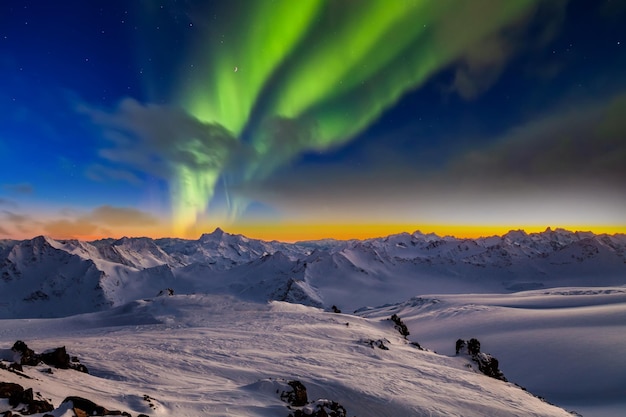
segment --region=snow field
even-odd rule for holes
[[[276,393],[274,388],[288,380],[298,379],[307,387],[309,400],[323,398],[340,402],[351,416],[514,416],[567,416],[566,412],[541,401],[511,384],[492,379],[468,369],[466,360],[420,351],[406,342],[394,329],[390,321],[329,313],[310,307],[279,302],[267,304],[245,303],[227,296],[167,296],[133,304],[141,319],[131,324],[123,308],[116,311],[123,317],[116,321],[109,311],[109,319],[120,326],[89,327],[87,322],[97,323],[99,313],[62,319],[51,319],[48,333],[42,338],[37,331],[46,321],[3,320],[0,324],[3,329],[2,344],[8,348],[14,342],[8,338],[11,328],[21,326],[23,338],[34,351],[65,345],[71,355],[77,355],[90,371],[90,375],[68,370],[55,370],[51,376],[35,368],[24,369],[34,380],[26,380],[2,370],[2,377],[39,391],[57,406],[66,395],[79,395],[112,409],[126,410],[134,414],[192,416],[287,416],[289,411]],[[386,340],[387,350],[369,347],[366,340]],[[145,324],[145,316],[152,316],[162,324]]]

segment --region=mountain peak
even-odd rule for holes
[[[221,239],[227,233],[223,231],[220,227],[217,227],[214,231],[210,233],[206,233],[202,234],[199,240],[201,241]]]

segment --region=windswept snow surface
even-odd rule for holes
[[[245,302],[226,296],[204,295],[186,295],[142,300],[110,311],[57,319],[5,320],[0,324],[0,355],[11,355],[9,349],[14,339],[20,338],[36,351],[62,345],[90,369],[90,375],[71,370],[54,370],[52,375],[40,371],[47,367],[24,367],[29,379],[0,369],[0,380],[34,388],[57,407],[67,395],[77,395],[114,409],[157,416],[287,416],[290,411],[277,393],[288,380],[298,379],[306,386],[309,400],[326,399],[340,402],[351,416],[569,416],[566,411],[543,402],[512,384],[489,378],[467,367],[468,359],[443,356],[416,349],[398,334],[390,321],[324,312],[316,308],[282,302],[260,303]],[[389,350],[370,347],[367,340],[383,340]],[[59,408],[54,416],[61,417],[64,410]]]
[[[586,416],[613,416],[626,415],[626,322],[626,287],[591,288],[583,287],[522,292],[513,294],[425,295],[397,304],[360,310],[359,315],[372,318],[381,318],[396,314],[400,316],[411,332],[410,338],[444,355],[455,355],[455,340],[476,338],[482,343],[482,350],[495,356],[500,362],[500,368],[509,380],[524,386],[530,391],[566,408],[575,410]]]

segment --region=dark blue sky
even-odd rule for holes
[[[603,230],[626,228],[626,121],[626,3],[622,1],[513,1],[504,6],[499,0],[471,2],[406,2],[426,34],[417,35],[394,59],[394,65],[335,96],[333,87],[298,115],[281,112],[280,99],[329,87],[314,80],[298,83],[298,59],[306,64],[308,56],[320,56],[320,78],[327,77],[323,66],[341,69],[342,54],[324,55],[333,45],[351,44],[351,34],[340,34],[349,26],[355,40],[368,37],[359,30],[368,20],[359,21],[348,4],[313,6],[307,28],[265,78],[239,131],[223,117],[207,117],[196,95],[218,106],[231,100],[221,92],[224,68],[231,57],[263,67],[270,56],[246,46],[263,45],[264,39],[245,38],[249,30],[267,35],[268,49],[275,40],[269,27],[288,27],[285,17],[298,14],[285,2],[103,1],[4,1],[0,4],[0,115],[0,236],[25,237],[43,233],[66,237],[136,234],[192,236],[216,225],[243,231],[251,224],[381,224],[531,227],[561,226]],[[404,56],[437,61],[422,77],[410,76],[401,82]],[[257,69],[234,65],[228,70],[244,78],[247,95]],[[337,79],[337,92],[359,75],[359,68]],[[399,20],[384,32],[394,40],[404,28]],[[385,54],[384,48],[367,55],[370,65]],[[467,6],[472,15],[465,18],[457,9]],[[419,72],[419,59],[405,69]],[[385,94],[387,83],[400,94]],[[523,5],[508,15],[508,5]],[[433,13],[416,12],[420,4]]]

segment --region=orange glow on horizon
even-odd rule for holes
[[[559,228],[574,231],[589,231],[599,234],[607,234],[626,233],[626,226],[599,225],[593,226],[513,226],[491,225],[436,225],[402,224],[286,224],[258,224],[236,225],[224,230],[230,233],[243,235],[250,238],[265,240],[269,241],[274,240],[288,242],[325,239],[330,238],[339,240],[364,239],[383,237],[404,232],[411,233],[418,231],[425,234],[433,233],[439,236],[453,236],[459,238],[474,238],[503,235],[512,230],[523,230],[527,233],[534,233],[543,232],[549,227],[553,230]]]
[[[527,233],[534,233],[543,232],[549,227],[553,230],[559,228],[571,231],[590,231],[596,234],[626,234],[626,225],[593,225],[589,226],[579,225],[534,225],[528,226],[434,224],[419,224],[341,223],[251,223],[219,226],[227,233],[244,235],[249,238],[270,241],[294,242],[312,240],[331,239],[342,240],[378,238],[401,233],[412,233],[416,231],[426,234],[433,233],[439,236],[453,236],[459,238],[474,238],[503,235],[512,230],[523,230]],[[85,241],[91,241],[109,238],[118,239],[124,237],[141,237],[158,238],[171,237],[195,240],[199,238],[202,233],[211,233],[215,227],[208,227],[204,230],[196,233],[192,236],[176,236],[172,234],[170,227],[157,227],[148,228],[134,228],[130,230],[109,230],[110,234],[89,233],[79,234],[75,231],[61,236],[43,232],[30,236],[1,236],[0,240],[6,238],[19,240],[32,238],[37,235],[47,235],[56,240],[64,240],[75,239]]]

